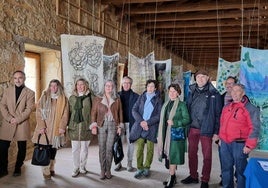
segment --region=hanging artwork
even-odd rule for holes
[[[184,99],[184,86],[183,71],[183,65],[174,65],[176,66],[172,66],[171,75],[171,83],[175,83],[180,85],[181,91],[180,100],[183,101]]]
[[[218,67],[216,83],[216,87],[217,89],[220,93],[221,94],[225,93],[226,91],[224,83],[228,76],[232,76],[238,78],[239,78],[240,65],[240,61],[234,62],[229,62],[221,58],[219,58],[218,63]]]
[[[117,88],[118,82],[118,77],[117,79],[118,69],[119,57],[119,53],[117,53],[115,54],[110,56],[106,55],[103,55],[103,65],[104,71],[103,76],[104,74],[104,80],[113,80],[115,83]]]
[[[187,71],[183,73],[184,85],[184,101],[187,101],[189,92],[189,87],[193,82],[194,79],[193,78],[192,72],[191,71]]]
[[[149,54],[144,58],[139,58],[130,53],[129,52],[128,63],[128,76],[130,76],[133,80],[132,89],[139,94],[142,94],[145,90],[145,85],[147,80],[150,79],[155,79],[155,72],[154,61],[155,59],[154,52],[152,52]]]
[[[120,91],[121,89],[121,85],[122,87],[121,82],[121,81],[124,75],[125,65],[124,63],[120,63],[118,64],[118,68],[117,81],[118,79],[117,91]]]
[[[82,77],[89,81],[90,87],[96,96],[102,91],[104,82],[103,75],[103,49],[105,41],[105,38],[98,37],[94,36],[84,36],[70,35],[62,34],[61,37],[62,63],[63,61],[63,78],[64,84],[66,91],[67,96],[70,96],[74,87],[74,84],[77,78]]]
[[[267,60],[268,54],[268,50],[261,50],[249,48],[242,47],[241,51],[240,82],[245,85],[246,93],[252,103],[260,108],[261,112],[261,130],[259,140],[258,149],[263,150],[268,150],[268,58]]]

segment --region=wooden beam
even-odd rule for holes
[[[219,1],[217,7],[215,2],[202,2],[196,3],[198,2],[190,3],[184,3],[182,6],[181,4],[177,2],[168,4],[163,4],[162,6],[156,7],[156,5],[151,5],[151,4],[146,6],[146,3],[143,7],[137,6],[131,6],[130,11],[126,12],[126,14],[134,15],[135,14],[152,14],[159,13],[183,12],[190,12],[203,11],[220,10],[239,9],[239,11],[242,7],[240,0],[235,2],[231,0],[229,1]],[[244,0],[243,4],[243,8],[245,9],[250,8],[263,9],[264,6],[266,6],[266,2],[262,2],[258,4],[251,0]]]
[[[154,0],[101,0],[101,4],[112,4],[117,5],[128,4],[143,3],[154,3],[158,2],[156,3],[168,2],[175,1],[173,0],[156,0],[158,1]]]

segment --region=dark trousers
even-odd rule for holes
[[[0,172],[7,172],[8,166],[8,150],[10,146],[11,141],[1,140],[0,141]],[[26,153],[26,149],[27,141],[17,141],[18,150],[16,162],[15,167],[15,169],[19,169],[23,164],[24,159],[25,161]]]

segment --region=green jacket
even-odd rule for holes
[[[75,104],[78,98],[78,97],[74,95],[70,96],[69,100],[70,112],[70,118],[68,126],[68,130],[69,138],[74,141],[86,141],[90,140],[91,136],[91,130],[89,129],[90,121],[91,123],[91,118],[90,113],[91,115],[92,101],[91,94],[89,93],[87,97],[83,99],[82,104],[83,105],[82,112],[83,121],[79,123],[74,122],[74,118],[76,110],[75,109]]]

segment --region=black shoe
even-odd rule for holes
[[[201,188],[209,188],[208,182],[203,182],[202,180],[201,184]]]
[[[186,184],[196,183],[195,184],[199,183],[199,180],[197,179],[195,179],[190,176],[188,176],[188,177],[182,180],[181,179],[181,183]]]
[[[174,187],[174,186],[176,183],[176,178],[175,174],[173,175],[171,175],[168,180],[167,185],[166,183],[165,188],[170,188]]]
[[[219,186],[223,186],[222,181],[222,179],[219,183]]]
[[[0,173],[0,178],[4,177],[4,176],[8,175],[8,171],[4,171]]]
[[[15,168],[15,170],[13,174],[14,177],[21,176],[21,169],[19,168]]]
[[[165,184],[165,187],[168,183],[171,177],[170,175],[163,183],[164,186]],[[175,175],[174,184],[178,183],[177,182],[176,177]]]

